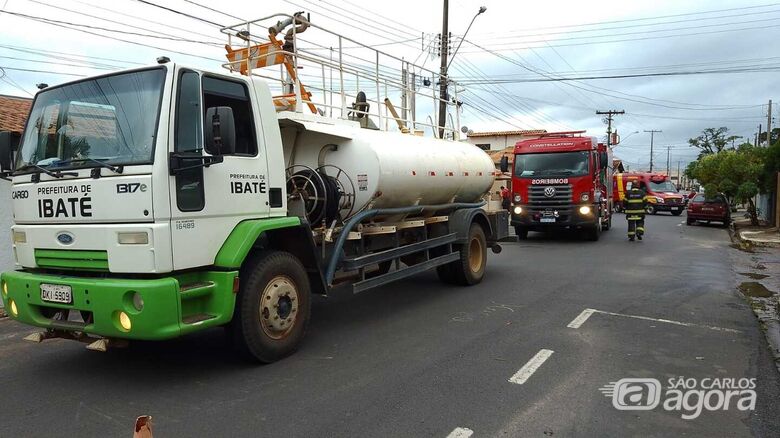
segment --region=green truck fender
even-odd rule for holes
[[[255,249],[276,250],[289,252],[299,259],[308,272],[311,286],[313,293],[326,294],[327,290],[324,279],[321,259],[317,254],[317,250],[309,224],[298,217],[280,217],[282,218],[251,219],[240,222],[235,227],[223,244],[215,258],[214,265],[219,268],[234,269],[239,269],[251,251]]]

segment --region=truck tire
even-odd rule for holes
[[[451,282],[459,285],[468,286],[480,283],[484,276],[487,257],[487,245],[484,231],[480,225],[476,223],[472,223],[470,227],[467,242],[459,246],[460,259],[448,264],[448,268],[443,269],[444,272],[449,271]]]
[[[601,227],[597,225],[597,226],[590,227],[586,229],[586,238],[588,241],[592,241],[594,242],[599,240],[601,231]]]
[[[652,205],[648,205],[645,209],[647,214],[654,215],[656,214],[656,209]]]
[[[526,240],[528,236],[528,229],[520,226],[515,226],[515,233],[519,240]]]
[[[266,363],[274,362],[295,352],[304,336],[310,315],[311,300],[309,280],[305,269],[297,258],[287,252],[277,251],[265,251],[256,254],[246,261],[240,272],[240,288],[236,302],[236,307],[230,329],[234,345],[240,353],[250,360]]]
[[[612,216],[610,215],[608,219],[603,222],[602,227],[602,231],[607,231],[611,229],[611,224]]]

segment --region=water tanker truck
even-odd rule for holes
[[[90,349],[101,350],[133,340],[164,340],[223,325],[238,350],[254,361],[272,362],[292,353],[301,343],[309,320],[312,294],[326,295],[341,286],[359,292],[434,268],[442,281],[455,285],[474,285],[484,279],[488,249],[499,252],[498,241],[507,235],[508,217],[503,209],[490,210],[482,199],[493,183],[495,168],[486,153],[468,143],[420,136],[419,123],[388,117],[389,111],[372,113],[364,92],[351,96],[342,88],[318,105],[296,76],[304,57],[287,44],[310,24],[300,16],[280,16],[283,20],[269,30],[269,42],[252,44],[243,55],[228,45],[228,72],[210,72],[160,59],[156,65],[87,78],[42,89],[35,97],[17,152],[12,152],[8,137],[0,141],[2,175],[12,181],[13,251],[18,269],[0,275],[2,301],[13,320],[44,329],[27,337],[34,342],[60,337],[85,342]],[[282,95],[272,95],[272,82],[257,76],[261,66],[288,66]],[[397,131],[376,129],[391,122],[400,124]],[[283,43],[276,37],[292,23]],[[338,67],[338,76],[349,71],[345,63]],[[447,128],[451,138],[457,135],[456,127]]]

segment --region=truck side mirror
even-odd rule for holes
[[[205,139],[205,150],[212,155],[229,155],[235,153],[236,145],[236,135],[234,118],[232,108],[224,106],[207,108],[204,133]]]
[[[504,156],[502,156],[500,160],[500,169],[501,173],[508,172],[509,168],[509,166],[508,157]]]
[[[11,172],[13,169],[13,159],[12,136],[12,132],[0,132],[0,171],[5,172]]]

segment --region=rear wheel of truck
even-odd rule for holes
[[[310,314],[310,285],[305,269],[297,258],[288,253],[279,251],[257,253],[244,263],[240,275],[240,289],[232,322],[230,327],[234,344],[239,351],[249,359],[266,363],[274,362],[293,353],[303,339]]]
[[[467,241],[458,247],[460,259],[440,267],[436,270],[440,277],[444,282],[467,286],[477,284],[483,280],[487,257],[487,245],[484,231],[480,225],[476,223],[472,223],[470,227]]]
[[[515,233],[518,238],[518,239],[523,240],[527,239],[528,235],[528,229],[520,226],[515,226]]]

